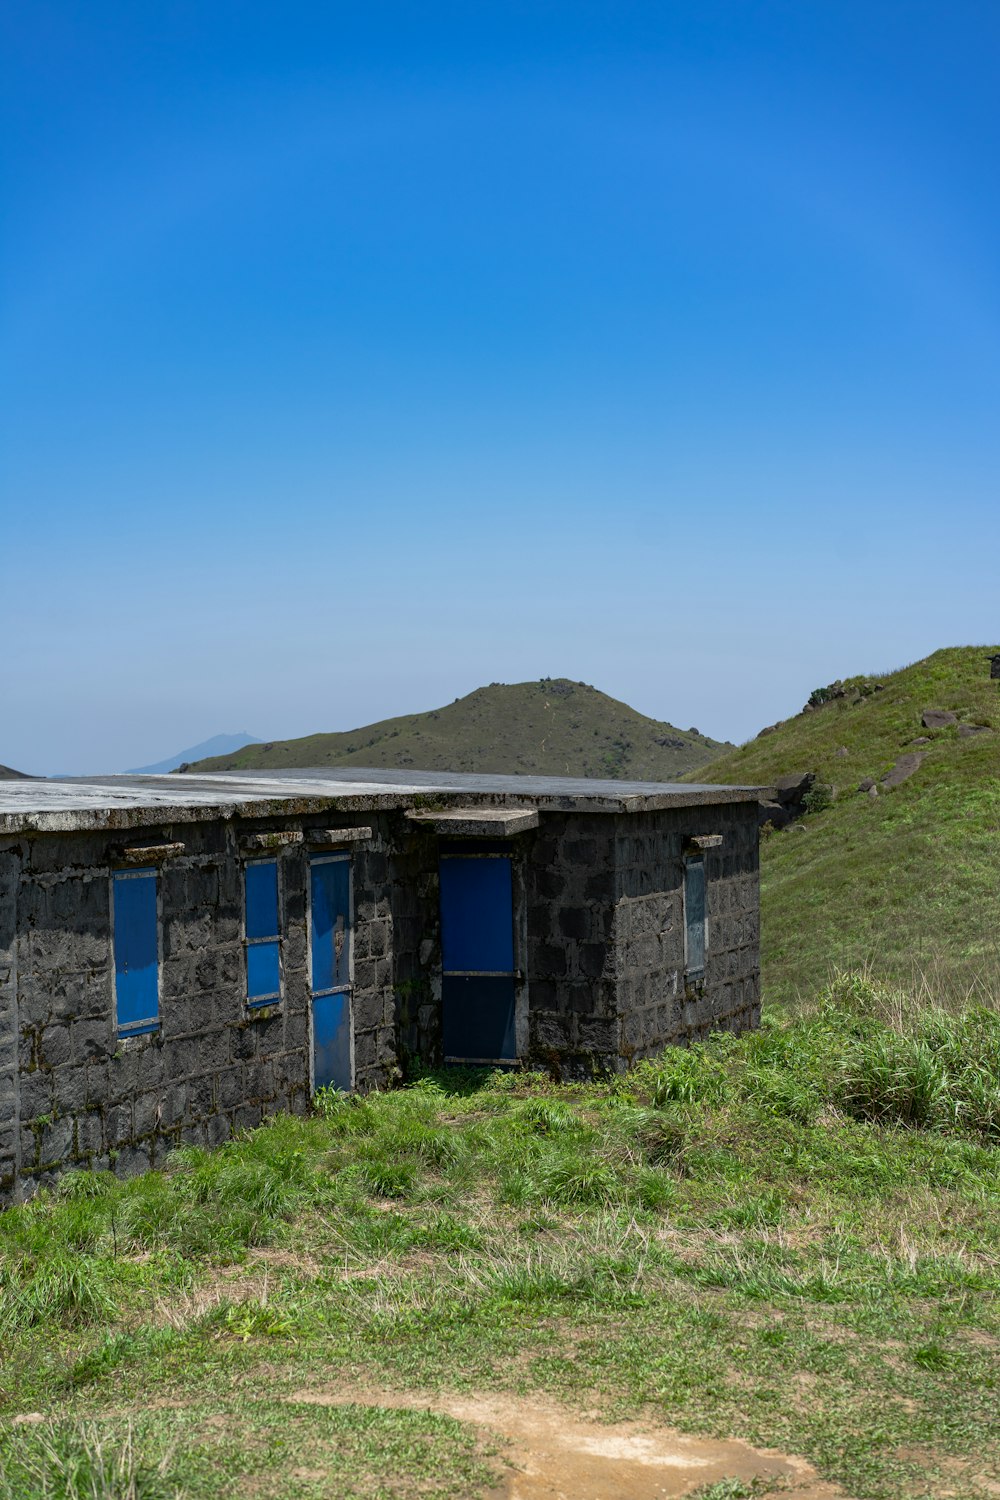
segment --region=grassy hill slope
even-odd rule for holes
[[[654,721],[589,686],[564,679],[547,679],[519,684],[490,684],[443,708],[382,721],[356,730],[246,746],[233,753],[196,762],[196,770],[348,766],[521,774],[538,773],[630,779],[670,780],[705,763],[724,746],[694,730],[682,731],[665,722]]]
[[[784,722],[698,771],[697,779],[765,784],[786,773],[810,770],[837,790],[833,804],[766,838],[762,852],[762,933],[765,994],[772,999],[813,992],[834,966],[870,964],[883,975],[911,980],[914,974],[930,974],[938,985],[967,987],[980,980],[1000,991],[1000,682],[989,680],[988,647],[944,649],[902,670],[877,677],[858,677],[833,686],[844,694]],[[880,779],[904,753],[925,755],[909,780],[872,798],[856,789],[864,778]],[[923,728],[921,717],[928,708],[954,711],[962,722],[988,725],[992,731],[962,738],[957,727]]]

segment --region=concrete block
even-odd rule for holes
[[[133,1134],[136,1139],[150,1135],[159,1127],[161,1113],[161,1095],[155,1092],[137,1095],[133,1102]]]
[[[53,1068],[69,1061],[71,1055],[70,1030],[69,1025],[51,1024],[44,1028],[40,1038],[39,1061],[43,1067]]]
[[[71,1063],[54,1070],[51,1076],[53,1105],[56,1111],[61,1114],[72,1113],[85,1109],[88,1095],[88,1078],[87,1069],[82,1065]]]
[[[101,1114],[96,1111],[75,1114],[76,1150],[76,1157],[91,1159],[103,1151],[103,1122]]]
[[[108,1149],[117,1149],[132,1139],[132,1103],[121,1103],[108,1108],[105,1115],[105,1140]]]
[[[531,1051],[558,1051],[570,1045],[575,1037],[575,1017],[551,1012],[534,1012],[530,1016],[529,1025]]]
[[[577,1038],[580,1048],[600,1054],[617,1054],[619,1050],[619,1024],[617,1020],[601,1020],[581,1018],[578,1025],[578,1034]]]
[[[43,1168],[58,1165],[69,1159],[73,1153],[74,1121],[72,1116],[64,1116],[42,1127],[40,1134],[38,1161]]]
[[[227,1114],[220,1112],[208,1118],[205,1123],[206,1135],[206,1143],[213,1147],[220,1145],[231,1137],[233,1130],[231,1119]]]
[[[73,1022],[70,1029],[73,1060],[78,1062],[99,1061],[108,1057],[114,1052],[117,1040],[111,1020],[110,1016],[99,1019],[80,1020]]]
[[[151,1156],[148,1146],[144,1144],[139,1145],[128,1143],[119,1149],[116,1156],[114,1169],[117,1175],[124,1178],[135,1176],[149,1170],[151,1166]]]
[[[51,1113],[54,1105],[54,1093],[52,1075],[40,1069],[21,1076],[20,1085],[20,1116],[22,1121],[26,1122]]]
[[[559,910],[557,919],[559,931],[566,937],[577,940],[581,940],[591,935],[591,914],[588,908],[582,907],[570,907]]]

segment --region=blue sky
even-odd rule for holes
[[[484,682],[561,675],[587,681],[657,717],[737,739],[798,708],[812,687],[855,671],[888,669],[944,645],[1000,638],[997,550],[1000,366],[1000,10],[996,4],[702,0],[687,3],[265,4],[13,0],[0,16],[0,179],[5,225],[0,241],[0,761],[38,772],[121,769],[230,729],[273,738],[341,728],[446,702]]]

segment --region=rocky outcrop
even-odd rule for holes
[[[816,781],[816,774],[812,772],[798,772],[781,777],[774,784],[775,800],[760,803],[759,821],[762,826],[768,822],[776,829],[781,829],[802,817],[806,811],[805,800]]]
[[[891,789],[901,784],[912,776],[920,766],[925,757],[924,752],[915,752],[902,755],[894,765],[881,779],[882,785],[887,789]]]
[[[921,721],[924,728],[931,729],[937,729],[955,725],[958,721],[958,716],[954,712],[930,709],[923,712]]]

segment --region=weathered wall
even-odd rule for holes
[[[19,1134],[18,1087],[17,907],[21,860],[19,848],[0,849],[0,1197],[10,1190],[15,1174]]]
[[[630,815],[552,815],[544,819],[529,856],[527,877],[532,895],[529,907],[530,1060],[563,1076],[583,1076],[597,1069],[619,1069],[674,1042],[687,1043],[718,1027],[742,1031],[759,1021],[759,904],[756,804],[728,804]],[[704,977],[689,984],[684,971],[683,864],[686,839],[721,834],[722,846],[705,851],[709,940]]]
[[[395,827],[395,850],[390,861],[399,1062],[404,1077],[417,1066],[439,1066],[442,1059],[442,995],[438,863],[440,842],[432,831],[415,828],[400,816]]]
[[[363,821],[372,827],[372,841],[352,847],[354,894],[354,985],[353,989],[354,1073],[355,1087],[364,1090],[387,1086],[399,1076],[397,1060],[396,1009],[393,956],[395,943],[390,854],[392,835],[392,819],[367,815]],[[289,873],[298,890],[304,894],[307,885],[306,848],[296,853],[296,863]],[[338,814],[336,821],[339,826],[345,820]]]
[[[551,814],[544,817],[527,853],[528,937],[529,1055],[531,1062],[568,1076],[591,1072],[618,1051],[618,956],[614,942],[615,856],[616,819],[610,815]]]
[[[153,1164],[177,1143],[213,1144],[277,1111],[305,1109],[309,1092],[308,967],[306,928],[308,822],[304,842],[278,850],[282,912],[283,1003],[254,1010],[246,1006],[242,927],[243,883],[239,839],[249,828],[221,822],[143,830],[141,844],[182,841],[185,849],[160,865],[161,943],[160,1031],[120,1040],[114,1024],[110,876],[121,863],[106,835],[39,836],[23,842],[14,949],[3,947],[14,918],[7,873],[17,855],[0,850],[0,1169],[8,1195],[16,1172],[20,1195],[71,1165],[133,1172]],[[354,848],[355,938],[354,960],[355,1082],[362,1089],[390,1081],[396,1057],[388,862],[381,828],[370,845]],[[4,1046],[13,1043],[19,1050],[19,1090],[8,1090]],[[4,1157],[4,1144],[16,1128],[15,1148]],[[282,825],[254,822],[253,832]]]
[[[21,1195],[70,1166],[136,1171],[157,1162],[178,1142],[213,1144],[279,1110],[302,1111],[309,1100],[310,1059],[307,924],[307,857],[324,825],[372,827],[372,839],[352,845],[355,914],[353,1000],[355,1085],[362,1090],[391,1083],[414,1060],[435,1064],[442,1058],[437,838],[392,812],[156,826],[129,837],[129,844],[183,843],[160,867],[162,953],[160,1031],[119,1041],[114,1022],[110,876],[121,864],[121,836],[96,833],[9,839],[0,844],[0,1198]],[[756,806],[731,804],[634,815],[544,813],[539,829],[510,841],[524,900],[528,1014],[525,1061],[568,1077],[614,1068],[720,1026],[743,1029],[759,1019]],[[284,997],[280,1006],[247,1008],[242,930],[242,842],[247,832],[302,830],[304,840],[279,849]],[[706,851],[709,946],[703,981],[685,981],[682,894],[684,840],[721,834],[721,846]]]
[[[617,957],[617,991],[621,1030],[619,1049],[625,1062],[652,1055],[670,1043],[690,1043],[714,1029],[745,1030],[759,1023],[759,881],[756,804],[730,804],[639,814],[618,819],[616,843],[614,940]],[[685,973],[683,896],[683,865],[686,841],[694,836],[721,836],[721,845],[705,850],[708,939],[703,978],[688,982]]]

